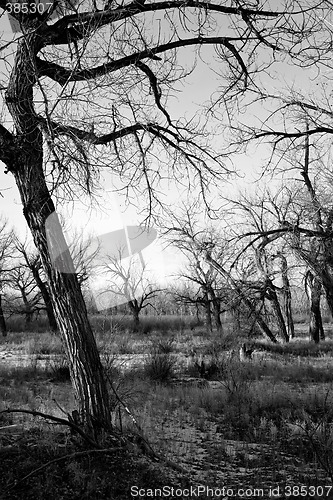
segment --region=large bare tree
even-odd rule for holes
[[[193,203],[190,207],[185,207],[179,215],[174,215],[172,219],[173,225],[164,230],[168,239],[188,257],[196,270],[194,275],[186,277],[191,279],[201,286],[204,295],[203,304],[209,307],[208,313],[210,316],[210,303],[212,303],[215,313],[220,319],[221,303],[225,304],[225,310],[232,309],[235,303],[243,303],[252,317],[253,321],[270,340],[276,343],[276,338],[263,318],[261,312],[257,307],[259,301],[262,305],[262,284],[258,287],[257,282],[252,279],[244,279],[243,272],[237,273],[235,257],[236,248],[226,237],[222,232],[226,229],[221,226],[220,233],[213,227],[207,227],[207,223],[198,221],[197,203]],[[215,289],[218,283],[220,290]],[[249,274],[253,274],[251,268]]]
[[[54,2],[51,11],[39,12],[12,9],[8,0],[0,0],[0,8],[10,10],[20,25],[21,35],[10,44],[2,37],[1,44],[4,60],[1,87],[6,109],[0,124],[0,159],[14,178],[20,194],[25,218],[30,229],[49,283],[49,290],[60,332],[64,339],[70,366],[72,380],[81,415],[88,427],[110,427],[111,421],[107,384],[79,284],[63,241],[61,228],[55,213],[55,201],[91,193],[103,166],[120,177],[119,186],[133,189],[134,194],[145,192],[149,212],[158,198],[157,183],[170,175],[204,190],[213,175],[218,176],[224,168],[224,156],[212,148],[209,139],[214,127],[207,123],[207,115],[182,118],[183,112],[172,115],[166,104],[180,88],[180,80],[193,70],[181,57],[185,47],[193,61],[207,59],[221,74],[221,85],[217,90],[215,102],[229,103],[229,118],[235,96],[244,94],[248,88],[256,89],[254,78],[259,69],[262,75],[280,52],[291,58],[301,42],[303,53],[311,30],[316,28],[308,10],[287,2],[275,11],[264,7],[264,3],[239,0],[228,4],[220,1],[204,2],[195,0],[177,1],[82,1],[62,14],[59,9],[57,21],[50,20],[50,15],[62,2]],[[52,256],[60,252],[63,259],[63,267],[54,266]]]

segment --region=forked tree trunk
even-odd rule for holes
[[[7,155],[11,155],[6,164],[13,174],[20,193],[24,215],[40,255],[41,261],[48,280],[50,294],[59,329],[63,338],[69,363],[71,378],[81,415],[87,427],[97,429],[101,426],[111,426],[110,404],[107,385],[94,336],[88,320],[86,307],[75,272],[64,273],[55,268],[51,258],[47,241],[46,224],[48,217],[55,214],[55,208],[46,184],[43,168],[43,139],[39,120],[33,107],[33,88],[36,81],[33,55],[42,47],[43,37],[34,30],[18,42],[17,54],[6,95],[7,105],[13,119],[16,134],[15,138],[8,137]],[[49,235],[54,246],[61,246],[63,237],[57,217],[53,220],[56,227]],[[65,257],[70,265],[69,251]]]

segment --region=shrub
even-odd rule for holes
[[[50,361],[49,368],[51,373],[52,381],[55,382],[66,382],[70,380],[70,371],[69,367],[68,362],[65,356],[60,356],[56,358],[55,358]]]
[[[162,345],[162,353],[161,350],[161,344],[152,345],[150,352],[144,366],[144,371],[146,375],[152,380],[161,382],[165,382],[171,378],[174,374],[174,369],[176,361],[170,352],[163,352],[164,347]]]

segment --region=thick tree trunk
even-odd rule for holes
[[[218,307],[214,306],[213,309],[214,315],[215,325],[217,329],[217,331],[222,332],[222,328],[221,315],[219,304]]]
[[[132,299],[134,300],[129,300],[128,305],[131,311],[133,318],[133,332],[137,332],[139,331],[140,321],[139,314],[140,316],[140,308],[137,299]]]
[[[72,382],[78,402],[80,413],[85,423],[92,427],[109,425],[111,420],[108,390],[95,339],[88,318],[86,307],[78,281],[75,273],[63,273],[54,269],[54,264],[50,260],[49,250],[46,243],[45,224],[47,209],[52,210],[53,204],[50,198],[42,205],[38,200],[47,198],[46,191],[40,198],[35,191],[35,198],[29,209],[25,208],[25,215],[36,245],[40,253],[42,264],[49,281],[50,293],[59,329],[63,337],[69,361]]]
[[[23,203],[23,212],[40,255],[41,261],[49,283],[49,290],[58,326],[64,341],[70,368],[71,377],[81,416],[87,427],[97,430],[102,426],[111,426],[110,404],[107,385],[94,336],[88,320],[86,307],[77,278],[70,260],[69,250],[63,256],[63,260],[68,272],[60,272],[55,266],[50,254],[56,255],[57,251],[62,250],[64,240],[58,219],[55,215],[55,208],[46,184],[43,168],[43,140],[40,123],[33,107],[33,88],[36,81],[34,60],[34,56],[42,46],[43,38],[35,29],[18,42],[17,53],[6,96],[7,105],[13,119],[16,135],[13,140],[15,148],[11,143],[12,161],[7,163],[9,170],[13,173]],[[47,221],[52,219],[53,223],[47,228]]]
[[[5,319],[2,306],[2,296],[0,293],[0,331],[3,337],[6,337],[7,335],[7,328]]]
[[[288,335],[283,315],[281,309],[279,301],[273,283],[268,279],[268,284],[267,297],[271,303],[274,313],[278,329],[279,334],[283,341],[284,342],[289,342],[289,335]]]
[[[140,324],[139,312],[138,310],[134,310],[132,311],[133,315],[133,331],[138,333]]]
[[[214,289],[210,289],[210,295],[213,311],[214,318],[215,324],[217,331],[222,332],[221,311],[221,302],[217,296],[216,295]]]
[[[310,310],[309,333],[309,338],[316,343],[319,343],[320,339],[326,338],[325,337],[323,326],[320,306],[321,294],[322,285],[320,281],[313,273],[309,271],[306,276],[306,282],[305,280],[307,294],[310,302]]]
[[[212,317],[211,312],[210,301],[208,293],[205,289],[204,291],[203,300],[203,304],[205,312],[205,324],[208,332],[212,332]]]
[[[329,308],[332,318],[333,316],[333,283],[331,283],[327,276],[325,280],[323,280],[323,286],[325,291],[327,304]]]

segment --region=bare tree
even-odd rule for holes
[[[324,332],[320,310],[321,288],[325,291],[327,301],[331,314],[333,314],[333,286],[332,275],[333,271],[332,262],[333,249],[332,242],[333,210],[331,202],[332,186],[329,180],[329,170],[325,164],[327,159],[326,154],[322,158],[318,142],[314,140],[311,148],[309,135],[302,132],[301,137],[302,145],[285,157],[285,161],[291,162],[293,169],[303,184],[302,188],[284,186],[283,191],[286,195],[287,202],[279,206],[275,203],[272,207],[277,215],[275,225],[263,231],[255,230],[246,235],[253,241],[282,238],[288,244],[305,269],[304,275],[307,294],[310,301],[310,312],[309,337],[316,342],[324,338]]]
[[[178,309],[183,306],[185,309],[185,314],[190,312],[195,307],[197,321],[199,324],[200,320],[200,306],[203,305],[199,293],[198,287],[190,280],[183,283],[178,283],[170,288],[170,294],[172,295],[174,302]],[[206,318],[206,325],[207,323],[207,316]]]
[[[8,227],[8,223],[3,220],[0,223],[0,331],[3,337],[7,337],[7,329],[6,322],[4,314],[3,294],[4,290],[8,285],[9,279],[8,273],[12,270],[13,244],[13,233]]]
[[[283,295],[284,303],[284,310],[286,318],[287,328],[287,333],[290,338],[294,338],[295,334],[294,322],[293,318],[292,309],[292,297],[291,286],[289,276],[289,268],[287,259],[283,249],[276,252],[276,258],[280,260],[281,264],[281,270],[282,286],[281,291]]]
[[[108,289],[101,293],[111,299],[108,307],[112,307],[112,294],[116,297],[118,301],[127,303],[133,317],[133,331],[136,332],[139,330],[140,318],[140,314],[143,309],[152,304],[152,299],[157,296],[161,289],[154,285],[147,269],[134,255],[126,260],[122,256],[122,251],[120,250],[118,256],[108,256],[102,270],[108,282]],[[103,300],[104,304],[108,303]]]
[[[208,297],[213,292],[212,298],[218,297],[211,285],[211,280],[207,283],[207,274],[202,270],[207,269],[210,277],[214,276],[214,280],[220,280],[219,287],[224,289],[224,294],[220,296],[217,311],[218,317],[221,312],[221,303],[223,303],[226,310],[233,309],[235,301],[235,293],[237,297],[237,305],[240,301],[246,306],[263,333],[276,343],[275,337],[261,315],[261,307],[257,311],[257,304],[262,302],[262,293],[263,285],[249,280],[241,280],[239,276],[235,276],[236,269],[234,259],[230,256],[235,253],[235,249],[221,233],[217,233],[212,227],[201,227],[196,218],[198,208],[195,203],[191,206],[185,209],[180,216],[173,216],[174,225],[166,230],[167,238],[185,254],[189,254],[197,273],[200,271],[201,275],[200,281],[196,278],[197,284],[204,287]],[[193,280],[193,275],[186,275]],[[206,277],[203,282],[202,273]]]
[[[230,202],[236,208],[238,213],[243,219],[236,229],[240,234],[236,235],[243,243],[243,247],[240,251],[240,255],[249,251],[253,253],[253,257],[257,270],[257,287],[261,288],[263,299],[269,301],[273,310],[279,334],[283,341],[289,342],[289,334],[293,329],[293,324],[290,301],[291,299],[291,294],[288,276],[288,265],[283,246],[283,239],[281,242],[281,234],[277,233],[269,234],[269,230],[276,225],[276,217],[272,218],[272,212],[276,216],[274,209],[278,204],[268,192],[262,195],[246,199],[244,196],[238,201]],[[245,238],[243,233],[252,228],[256,233],[257,237],[254,239]],[[276,284],[276,279],[282,275],[282,288]],[[288,320],[288,324],[290,328],[290,332],[287,332],[283,309]],[[282,266],[280,269],[275,268],[277,259],[281,260]],[[284,296],[284,309],[280,302],[280,294]],[[244,229],[239,230],[240,226]]]
[[[28,250],[27,242],[21,242],[16,236],[15,241],[15,247],[19,255],[21,255],[23,259],[19,264],[22,269],[24,267],[30,270],[35,281],[39,289],[44,302],[45,308],[49,323],[49,325],[52,331],[57,331],[57,324],[55,316],[49,291],[49,287],[44,275],[40,257],[38,254]]]
[[[34,315],[38,313],[45,308],[42,300],[42,296],[30,268],[22,266],[19,261],[14,269],[11,270],[8,274],[8,285],[12,292],[7,300],[7,307],[11,314],[24,314],[26,326],[30,324]],[[18,295],[14,293],[18,291]]]
[[[215,326],[218,331],[222,331],[221,314],[231,308],[228,304],[230,298],[228,294],[228,286],[216,270],[203,262],[201,253],[198,248],[198,243],[193,235],[193,239],[179,239],[179,235],[174,233],[173,245],[180,249],[186,256],[189,262],[185,268],[180,272],[180,278],[185,279],[196,285],[197,289],[195,294],[191,293],[182,296],[184,300],[193,304],[199,304],[204,308],[206,321],[206,326],[209,331],[212,331],[212,315],[214,319]],[[226,249],[220,246],[219,255],[218,257],[220,261],[226,261]],[[211,240],[214,235],[210,232],[205,234],[205,239],[209,236]],[[180,298],[179,292],[178,297]]]
[[[10,125],[0,124],[0,158],[15,179],[21,197],[24,215],[30,229],[49,283],[49,291],[58,325],[67,351],[73,385],[83,420],[90,427],[111,427],[110,406],[106,381],[79,284],[68,252],[61,252],[67,273],[55,268],[49,247],[63,247],[62,231],[55,213],[54,200],[91,193],[101,167],[107,167],[119,176],[124,186],[146,194],[148,213],[157,199],[157,182],[168,175],[196,182],[202,188],[206,187],[212,175],[218,175],[224,168],[224,157],[209,146],[208,135],[214,128],[206,126],[206,114],[203,120],[173,119],[165,104],[177,82],[192,69],[181,71],[177,50],[196,46],[199,54],[204,47],[213,47],[225,77],[218,98],[230,103],[237,94],[244,94],[248,87],[256,88],[252,72],[257,72],[256,55],[261,56],[263,48],[272,63],[276,60],[276,52],[283,51],[293,57],[293,48],[301,41],[303,52],[313,23],[309,9],[300,14],[298,7],[273,11],[259,4],[238,2],[235,6],[223,5],[219,2],[203,2],[195,0],[169,2],[121,1],[108,2],[87,0],[75,8],[66,2],[68,9],[65,14],[59,11],[58,20],[51,23],[48,10],[42,14],[22,11],[11,13],[21,26],[22,36],[9,45],[4,42],[6,61],[2,84]],[[11,5],[5,0],[0,0],[0,8],[9,10]],[[309,24],[303,17],[309,16]]]

